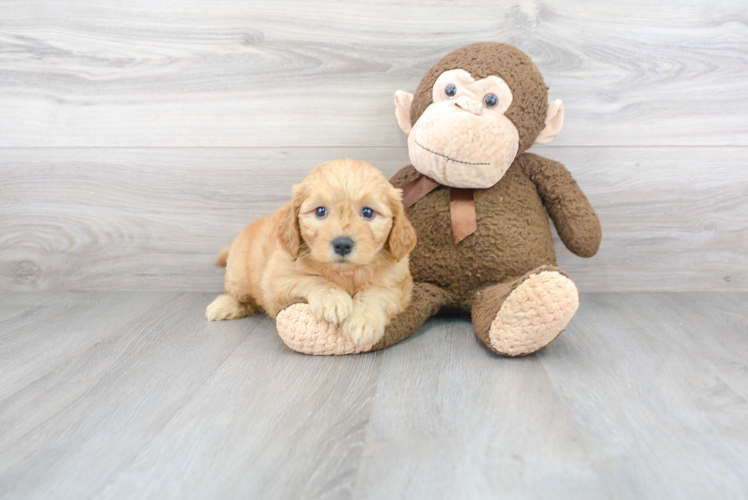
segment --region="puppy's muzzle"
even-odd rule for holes
[[[351,253],[354,246],[353,240],[349,237],[336,237],[332,243],[333,249],[336,254],[341,256],[345,256]]]

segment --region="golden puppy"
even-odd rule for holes
[[[358,344],[375,343],[383,337],[385,326],[409,304],[413,285],[407,257],[416,244],[416,233],[404,214],[400,189],[395,189],[377,169],[365,162],[347,159],[331,161],[316,167],[302,183],[294,187],[292,200],[272,215],[248,225],[230,247],[219,254],[219,262],[226,264],[225,285],[226,294],[217,297],[206,309],[207,320],[234,319],[264,311],[272,317],[296,298],[306,299],[317,318],[341,325],[343,333]]]

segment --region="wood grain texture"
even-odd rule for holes
[[[582,441],[601,480],[616,492],[611,498],[634,499],[643,498],[743,498],[748,494],[748,399],[744,396],[748,351],[745,333],[747,297],[711,294],[655,295],[627,294],[588,295],[570,329],[538,355],[571,417],[585,431]],[[734,303],[719,309],[711,307],[714,302],[733,302],[736,298],[742,309],[739,318],[734,317],[738,310]],[[725,357],[737,360],[737,367],[724,363]],[[725,356],[724,345],[729,345],[734,353]],[[735,378],[738,365],[744,376]],[[691,322],[700,317],[700,324]]]
[[[101,338],[101,331],[127,324],[133,317],[142,313],[151,307],[161,306],[166,300],[163,294],[157,296],[146,294],[120,296],[80,293],[61,296],[51,296],[35,293],[25,296],[23,306],[15,306],[21,313],[9,313],[0,326],[0,364],[3,368],[3,380],[0,386],[0,400],[49,372],[50,367],[65,361],[72,355],[95,345]],[[90,311],[101,311],[104,313],[91,317]],[[26,308],[33,303],[32,309]]]
[[[289,198],[291,184],[301,181],[312,167],[329,159],[351,156],[371,162],[389,176],[408,163],[406,148],[174,149],[88,149],[66,148],[44,150],[4,149],[0,166],[0,290],[222,290],[222,271],[212,265],[217,250],[228,244],[248,222],[271,213]],[[748,238],[748,148],[583,148],[541,147],[535,151],[567,165],[601,217],[604,236],[599,254],[591,259],[577,258],[555,240],[560,263],[573,277],[583,291],[700,291],[748,290],[748,262],[744,256]]]
[[[501,357],[485,348],[475,336],[470,322],[451,319],[436,319],[427,323],[415,337],[385,353],[379,380],[377,404],[372,413],[354,497],[363,499],[404,498],[545,498],[552,489],[554,498],[583,499],[609,498],[611,493],[598,477],[581,442],[581,433],[560,402],[552,382],[537,357],[511,359]]]
[[[5,477],[3,494],[9,497],[72,498],[89,498],[111,481],[112,475],[136,456],[143,445],[159,432],[252,330],[248,325],[230,325],[218,335],[207,328],[203,313],[207,297],[199,295],[182,295],[162,302],[145,313],[137,324],[112,325],[108,327],[96,320],[106,320],[112,311],[112,304],[105,308],[95,305],[77,317],[89,320],[90,326],[83,330],[86,334],[98,336],[101,340],[80,350],[68,359],[59,360],[57,366],[47,366],[51,371],[21,391],[0,401],[0,427],[7,430],[0,438],[0,476]],[[132,293],[141,306],[153,305],[153,297]],[[44,332],[55,331],[54,318],[46,318],[48,323],[37,327]],[[31,342],[43,352],[43,344],[26,335]],[[104,299],[113,302],[123,296],[113,295]],[[12,486],[6,479],[13,477]]]
[[[379,356],[309,357],[292,352],[283,345],[276,333],[274,324],[268,317],[255,317],[245,321],[257,327],[212,377],[141,452],[96,498],[109,499],[126,497],[159,499],[172,498],[350,499],[357,475],[380,370]],[[226,328],[226,323],[215,323],[205,327],[218,333]],[[179,484],[162,480],[163,477],[180,477]]]
[[[0,499],[108,499],[297,498],[301,499],[436,498],[710,499],[745,498],[748,494],[747,293],[641,294],[584,294],[580,311],[559,339],[534,356],[511,359],[492,354],[476,339],[468,321],[454,318],[431,319],[414,337],[381,352],[343,357],[311,357],[293,353],[282,344],[271,320],[264,316],[210,323],[201,316],[213,296],[205,293],[0,293],[1,342],[16,338],[15,355],[0,362],[0,380],[24,380],[0,396]],[[45,366],[33,376],[7,359]],[[49,357],[48,352],[65,343],[60,355]]]
[[[69,0],[5,0],[0,19],[0,147],[78,146],[183,147],[397,146],[406,143],[394,120],[393,95],[397,89],[413,91],[426,69],[446,52],[468,43],[484,40],[509,42],[526,51],[542,70],[553,97],[566,101],[566,128],[556,144],[563,146],[612,145],[748,145],[744,130],[748,104],[748,14],[743,0],[659,2],[632,0],[611,3],[486,0],[449,2],[426,0],[413,3],[357,0],[348,2],[283,0],[271,2],[228,0],[105,2]]]
[[[210,323],[202,316],[212,294],[164,295],[155,301],[152,294],[105,294],[76,315],[86,325],[76,336],[80,349],[74,355],[47,364],[48,373],[0,401],[0,497],[7,498],[305,498],[339,498],[351,490],[378,374],[379,360],[376,356],[337,358],[300,356],[284,347],[268,317],[260,316],[241,321]],[[8,332],[42,355],[47,344],[34,333],[63,334],[66,330],[51,313],[39,312],[35,329],[12,329]],[[138,302],[142,310],[123,326],[111,320],[112,305],[119,301]],[[94,346],[81,342],[90,336],[100,338]],[[3,365],[11,377],[18,367]],[[167,475],[179,479],[175,482],[161,480]],[[206,469],[215,475],[206,482]],[[57,302],[71,301],[69,293]]]
[[[748,244],[748,148],[537,148],[538,152],[565,164],[586,193],[602,222],[603,240],[599,253],[591,259],[578,259],[556,239],[556,248],[560,264],[586,291],[748,291],[748,260],[744,257]]]
[[[710,365],[710,369],[719,371],[719,386],[723,383],[743,398],[748,401],[748,372],[745,368],[748,349],[748,324],[746,320],[746,309],[743,295],[720,294],[688,294],[682,299],[678,296],[664,295],[658,300],[663,306],[658,315],[669,324],[678,325],[678,329],[670,328],[670,338],[677,338],[678,343],[690,352],[692,356],[704,359]],[[715,326],[713,316],[719,317],[719,322],[738,334],[725,336],[704,333],[712,332]],[[712,314],[704,314],[700,311],[707,307]],[[708,342],[701,342],[704,336],[708,337]]]

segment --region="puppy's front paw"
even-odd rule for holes
[[[338,324],[344,321],[350,315],[353,305],[352,298],[346,292],[341,289],[332,288],[313,293],[309,295],[308,300],[310,307],[317,318],[325,320],[334,324]]]
[[[374,344],[381,340],[384,335],[387,317],[381,312],[375,310],[377,308],[358,307],[354,306],[352,313],[345,321],[342,326],[344,335],[351,339],[355,344]]]

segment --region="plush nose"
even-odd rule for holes
[[[353,241],[350,237],[336,237],[333,241],[332,245],[335,253],[341,256],[344,256],[352,252],[353,246],[354,246]]]
[[[480,115],[482,112],[482,107],[481,103],[464,95],[457,98],[454,102],[454,104],[461,109],[471,113],[475,115]]]

